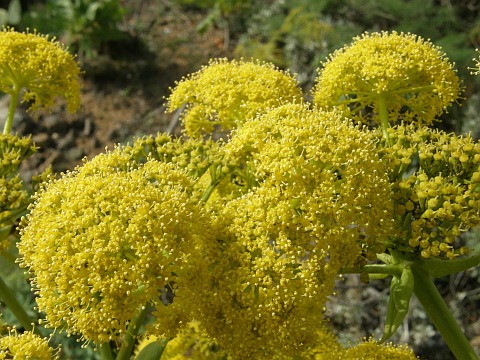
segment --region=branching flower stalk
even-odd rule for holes
[[[420,302],[434,325],[441,335],[454,355],[456,359],[477,360],[478,357],[453,315],[440,294],[434,283],[430,274],[424,270],[414,265],[412,269],[414,281],[414,292],[417,298]]]
[[[19,321],[25,330],[29,331],[33,331],[33,325],[37,321],[35,321],[29,316],[8,287],[2,277],[0,277],[0,298],[5,304],[13,313]]]
[[[129,325],[127,330],[122,340],[122,344],[118,353],[115,360],[126,360],[130,359],[131,354],[135,344],[140,329],[145,320],[149,308],[148,304],[141,307],[138,314],[132,321]],[[107,360],[107,358],[103,358],[102,360]]]

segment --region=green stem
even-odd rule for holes
[[[12,293],[2,278],[0,276],[0,297],[6,305],[13,313],[19,321],[25,330],[29,331],[33,331],[33,325],[35,322],[26,312],[18,301],[12,294]]]
[[[219,184],[224,177],[226,175],[221,172],[221,168],[219,166],[215,167],[214,166],[216,165],[211,165],[210,170],[211,182],[210,184],[202,196],[200,200],[201,203],[206,203],[215,189]]]
[[[403,268],[397,265],[373,264],[367,265],[361,268],[346,268],[341,270],[342,275],[343,274],[386,274],[390,275],[401,276]]]
[[[424,92],[430,92],[434,90],[435,89],[435,85],[427,85],[423,86],[413,87],[410,88],[400,89],[393,91],[394,94],[408,94]]]
[[[104,342],[106,343],[101,344],[100,349],[100,356],[102,360],[113,360],[113,357],[111,347],[109,342]]]
[[[212,182],[208,187],[200,199],[201,203],[206,203],[213,192],[218,184],[218,182]]]
[[[136,318],[133,319],[128,328],[124,336],[122,344],[120,349],[117,355],[116,360],[129,360],[135,343],[138,332],[145,319],[148,309],[149,305],[147,304],[142,308]]]
[[[9,134],[11,130],[15,113],[17,106],[20,93],[20,89],[17,89],[15,86],[13,93],[10,94],[10,100],[7,117],[4,129],[3,134]]]
[[[433,281],[433,279],[427,272],[416,266],[412,265],[412,270],[414,278],[414,293],[424,308],[427,314],[435,326],[454,355],[459,360],[479,360],[468,340],[459,326],[456,320],[440,294]]]
[[[382,134],[388,145],[390,142],[388,132],[387,130],[390,126],[388,116],[388,111],[387,107],[385,94],[380,94],[376,99],[376,101],[378,109],[378,114],[380,119],[380,123],[382,130]]]

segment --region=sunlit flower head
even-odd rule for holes
[[[424,258],[437,257],[453,259],[467,252],[459,240],[461,233],[480,224],[480,144],[468,135],[462,136],[424,127],[406,126],[401,125],[388,129],[390,144],[382,144],[379,148],[380,154],[385,164],[391,180],[397,223],[401,231],[396,239],[395,247],[401,246],[410,252],[414,252]],[[419,170],[409,174],[412,163],[418,159]]]
[[[384,237],[393,232],[392,213],[389,184],[374,144],[363,131],[352,125],[338,113],[313,110],[302,104],[289,104],[272,110],[249,121],[235,131],[223,150],[244,169],[248,169],[258,185],[245,194],[219,207],[217,220],[224,230],[219,242],[219,252],[210,268],[210,278],[199,295],[202,299],[201,322],[207,331],[226,349],[232,353],[240,353],[246,359],[271,359],[280,354],[288,359],[317,341],[316,329],[322,320],[324,307],[328,296],[332,294],[335,280],[340,269],[355,265],[357,261],[384,249],[382,242]]]
[[[382,33],[367,33],[355,38],[352,44],[334,52],[320,70],[313,93],[315,103],[325,107],[337,106],[347,111],[348,116],[367,124],[374,123],[379,124],[383,111],[390,122],[408,121],[428,125],[438,116],[444,112],[451,103],[457,100],[461,91],[459,80],[453,65],[439,47],[413,34],[381,32]]]
[[[48,360],[58,359],[58,351],[50,347],[48,343],[48,338],[43,338],[31,332],[25,332],[21,334],[17,334],[15,331],[11,331],[7,336],[0,337],[0,359],[25,359]]]
[[[30,109],[47,108],[51,107],[54,103],[55,98],[62,97],[66,99],[68,111],[73,112],[79,107],[80,100],[79,67],[74,58],[60,43],[46,35],[41,35],[35,31],[22,33],[18,32],[11,28],[5,28],[0,33],[0,91],[6,94],[11,94],[23,90],[22,101],[31,103]]]
[[[150,160],[141,166],[130,160],[130,155],[123,154],[120,148],[112,152],[99,155],[74,171],[63,175],[61,179],[49,183],[35,195],[31,212],[21,223],[19,248],[22,266],[28,268],[38,295],[37,301],[40,311],[45,311],[47,324],[51,327],[66,328],[68,332],[81,334],[85,339],[101,342],[111,340],[125,331],[129,321],[136,315],[140,307],[148,303],[164,307],[160,298],[163,289],[168,286],[174,274],[178,276],[188,270],[186,253],[201,234],[207,236],[207,231],[203,229],[202,210],[190,199],[192,181],[173,165]]]
[[[183,121],[186,133],[190,136],[197,137],[203,134],[211,134],[217,126],[222,130],[233,129],[268,108],[302,97],[302,93],[295,78],[288,73],[280,70],[268,63],[240,61],[229,61],[225,59],[216,59],[211,61],[200,70],[177,83],[169,98],[169,112],[186,105]]]
[[[232,137],[222,150],[231,163],[236,163],[258,186],[272,186],[279,189],[281,195],[290,198],[292,212],[287,218],[295,214],[305,218],[299,222],[306,224],[306,220],[325,224],[322,231],[328,231],[332,220],[340,227],[351,228],[358,232],[366,231],[378,240],[382,237],[377,228],[379,224],[389,218],[388,214],[390,193],[388,179],[371,135],[367,130],[352,125],[338,111],[325,111],[318,109],[309,109],[308,105],[292,103],[276,108],[244,124],[241,129],[234,132]],[[320,229],[314,226],[311,230],[315,231]],[[382,223],[383,227],[388,228],[387,223]]]

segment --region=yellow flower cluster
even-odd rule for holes
[[[230,141],[222,149],[228,164],[238,168],[249,169],[252,181],[262,187],[275,188],[281,195],[290,198],[288,206],[293,212],[276,220],[288,221],[295,213],[299,218],[299,225],[307,231],[327,231],[330,226],[334,228],[351,228],[355,232],[363,234],[363,246],[369,244],[375,247],[379,240],[391,230],[391,209],[389,203],[389,183],[382,163],[379,159],[375,143],[367,129],[354,126],[337,111],[328,112],[321,109],[310,109],[307,104],[295,104],[291,103],[275,108],[251,121],[247,122],[242,128],[235,131]],[[314,226],[310,228],[309,223],[323,223],[322,230]],[[378,227],[385,229],[379,232]]]
[[[353,43],[333,53],[320,71],[313,93],[315,103],[320,106],[341,108],[348,112],[349,117],[367,124],[373,123],[380,124],[379,117],[386,116],[390,122],[408,121],[428,125],[459,97],[460,91],[459,79],[453,67],[441,50],[430,42],[412,34],[380,32],[371,34],[367,33],[355,38]]]
[[[396,346],[390,343],[384,344],[380,344],[373,339],[369,339],[355,346],[345,349],[341,348],[338,344],[328,344],[329,346],[322,345],[314,354],[313,359],[318,360],[381,360],[385,359],[392,360],[418,360],[412,350],[406,346]]]
[[[4,178],[14,174],[17,170],[21,162],[37,151],[37,148],[34,146],[30,137],[23,137],[21,138],[16,135],[6,134],[0,134],[0,177]]]
[[[392,184],[393,198],[396,205],[397,222],[402,229],[400,234],[396,239],[396,247],[404,246],[426,258],[433,256],[453,259],[467,250],[457,245],[460,233],[480,224],[480,144],[468,136],[459,136],[441,131],[402,125],[388,129],[391,145],[381,144],[379,150],[389,172]],[[405,175],[409,167],[417,158],[419,170],[410,175]]]
[[[187,325],[175,338],[169,341],[162,356],[161,360],[184,360],[188,359],[203,360],[232,360],[233,358],[227,354],[211,339],[207,336],[198,321],[193,321]],[[138,352],[150,342],[154,339],[156,340],[155,336],[145,339],[139,344]]]
[[[0,337],[0,359],[24,359],[47,360],[58,359],[58,352],[49,346],[48,339],[44,339],[37,335],[30,332],[25,332],[19,335],[13,330],[9,335]]]
[[[239,159],[245,167],[251,166],[259,186],[218,208],[217,224],[222,230],[218,254],[209,268],[206,283],[197,295],[201,314],[199,319],[209,334],[217,340],[222,347],[241,358],[270,359],[275,355],[292,356],[317,341],[315,329],[322,320],[325,301],[332,292],[336,276],[341,268],[354,265],[359,259],[383,250],[381,240],[393,231],[393,215],[389,199],[390,187],[374,144],[367,133],[352,125],[337,113],[309,109],[306,105],[291,103],[277,108],[246,122],[243,126],[235,131],[223,150],[232,160]]]
[[[158,133],[155,137],[150,136],[136,139],[131,146],[126,146],[124,151],[131,151],[133,159],[138,162],[143,162],[148,156],[162,162],[171,163],[186,171],[188,175],[194,179],[200,178],[208,169],[213,163],[221,161],[218,148],[222,146],[222,141],[215,141],[211,139],[203,139],[184,137],[175,137],[162,133]]]
[[[31,103],[31,111],[41,107],[47,108],[53,105],[55,97],[65,97],[67,104],[67,109],[73,113],[80,105],[80,91],[79,78],[80,70],[72,55],[68,53],[64,47],[53,39],[34,32],[19,33],[10,28],[5,28],[0,33],[0,91],[7,94],[19,93],[24,88],[23,101]]]
[[[112,152],[100,155],[57,180],[49,183],[35,195],[31,213],[22,219],[20,229],[21,240],[18,245],[21,256],[21,266],[26,267],[32,276],[32,283],[37,292],[39,310],[45,312],[48,326],[66,328],[68,332],[81,334],[83,338],[100,343],[108,341],[125,332],[127,326],[140,308],[149,304],[164,307],[160,298],[164,288],[170,285],[175,276],[194,271],[188,266],[186,253],[192,248],[199,237],[208,235],[203,211],[191,200],[192,181],[173,165],[150,160],[140,166],[131,160],[131,156],[122,152],[121,147]]]
[[[278,69],[271,64],[258,62],[230,61],[226,59],[211,60],[209,64],[197,72],[177,83],[169,98],[169,112],[186,105],[187,107],[183,119],[186,133],[193,138],[203,134],[211,134],[218,125],[222,131],[232,129],[244,123],[247,119],[255,117],[257,113],[285,102],[302,98],[302,93],[295,78],[289,74]]]
[[[32,155],[37,149],[33,146],[30,138],[20,138],[14,135],[6,135],[0,134],[0,230],[0,253],[9,247],[8,235],[13,224],[28,204],[28,195],[26,190],[24,189],[22,181],[17,173],[17,169],[22,161]]]

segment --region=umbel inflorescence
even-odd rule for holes
[[[246,358],[268,359],[277,356],[291,357],[305,349],[305,344],[314,344],[318,336],[316,330],[323,317],[323,308],[327,298],[333,291],[336,276],[342,267],[352,267],[371,252],[382,251],[379,241],[393,230],[392,207],[388,200],[389,185],[374,144],[366,133],[349,123],[339,114],[310,109],[304,104],[291,103],[276,108],[245,122],[232,136],[231,141],[222,149],[229,164],[236,162],[238,167],[250,168],[257,185],[245,194],[228,202],[216,210],[218,225],[224,231],[219,237],[223,244],[222,253],[212,266],[210,278],[197,300],[202,310],[198,316],[205,329],[232,353],[238,348]]]
[[[230,130],[242,124],[245,120],[270,107],[278,106],[283,102],[301,98],[302,94],[297,82],[289,73],[281,71],[272,65],[267,63],[238,61],[229,61],[225,59],[211,60],[209,65],[179,82],[168,99],[170,110],[186,105],[188,110],[183,118],[186,133],[191,137],[200,136],[204,133],[210,133],[217,127],[224,130]]]
[[[55,97],[60,96],[65,98],[67,102],[67,109],[73,113],[78,107],[80,102],[79,91],[80,87],[78,80],[80,70],[72,55],[58,42],[53,38],[33,32],[20,33],[11,28],[5,28],[0,33],[0,92],[11,95],[17,93],[23,89],[24,93],[22,97],[23,101],[31,103],[32,110],[42,107],[48,108],[53,105]]]
[[[353,43],[333,53],[321,68],[313,94],[315,103],[324,106],[344,109],[352,119],[368,124],[374,123],[379,124],[383,115],[392,123],[409,122],[428,125],[446,110],[449,105],[458,99],[460,91],[459,80],[453,65],[439,47],[434,46],[431,42],[412,34],[382,32],[363,35],[355,38]]]
[[[268,64],[256,62],[216,60],[177,84],[168,100],[170,111],[185,106],[183,117],[185,132],[180,139],[165,134],[137,139],[131,144],[100,155],[56,179],[44,184],[20,225],[20,264],[30,272],[40,311],[46,312],[46,324],[101,344],[127,339],[131,324],[142,309],[149,309],[150,319],[143,338],[150,339],[179,337],[171,345],[177,347],[194,336],[206,337],[205,344],[217,344],[234,359],[353,358],[359,354],[369,359],[375,353],[394,359],[415,359],[411,351],[368,341],[350,349],[343,349],[323,323],[326,300],[332,295],[338,274],[353,269],[363,272],[368,262],[385,253],[407,260],[405,267],[435,256],[445,262],[458,261],[467,251],[460,241],[461,233],[479,224],[480,146],[470,136],[460,136],[426,128],[461,94],[460,84],[452,65],[438,47],[411,34],[385,33],[365,34],[330,57],[319,74],[314,92],[314,105],[303,101],[295,77]],[[227,140],[215,141],[217,131],[232,130]]]
[[[187,270],[188,249],[195,246],[196,237],[207,236],[208,231],[204,230],[208,223],[202,216],[202,211],[191,199],[192,181],[182,172],[171,165],[151,160],[141,165],[131,161],[129,156],[118,149],[113,152],[98,156],[73,172],[64,174],[62,178],[49,183],[35,195],[30,214],[22,220],[21,242],[18,246],[22,256],[21,265],[27,267],[34,277],[33,285],[37,292],[39,310],[46,313],[46,320],[50,326],[64,328],[69,332],[82,334],[84,338],[102,343],[124,333],[128,324],[141,308],[148,304],[164,306],[161,302],[161,294],[175,274],[179,275]]]

